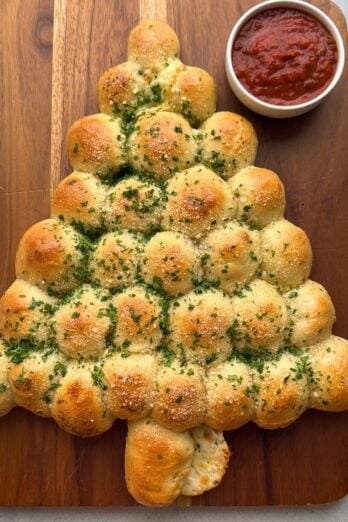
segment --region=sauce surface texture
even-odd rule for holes
[[[336,71],[337,63],[337,48],[336,43],[329,31],[315,18],[297,9],[283,8],[270,8],[256,15],[246,22],[237,35],[232,50],[232,60],[236,75],[245,88],[255,96],[268,103],[279,105],[292,105],[305,102],[317,96],[327,87]]]

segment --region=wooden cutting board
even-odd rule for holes
[[[241,106],[229,89],[224,72],[224,50],[229,31],[239,16],[257,1],[250,0],[83,0],[29,0],[2,0],[0,8],[0,74],[1,80],[0,113],[1,129],[0,152],[0,214],[1,252],[0,287],[1,294],[14,278],[13,262],[17,244],[24,231],[32,224],[49,216],[49,192],[69,170],[65,152],[65,136],[68,126],[77,118],[97,111],[96,84],[101,73],[110,66],[125,61],[127,35],[140,19],[157,16],[168,21],[180,36],[183,62],[206,68],[216,78],[219,89],[219,108],[239,112],[251,120],[256,128],[260,142],[257,164],[277,171],[285,184],[287,196],[287,217],[307,231],[312,243],[314,254],[313,278],[326,286],[336,306],[337,320],[334,332],[348,338],[347,304],[348,224],[348,97],[346,93],[348,66],[340,84],[324,104],[310,113],[292,120],[279,121],[258,117]],[[344,496],[348,489],[348,413],[332,414],[310,411],[286,430],[264,431],[251,424],[226,435],[234,456],[222,485],[201,497],[179,501],[186,505],[258,505],[299,504],[331,502]],[[126,426],[118,420],[110,431],[99,437],[85,440],[67,435],[50,419],[45,420],[23,410],[16,409],[0,420],[0,505],[13,506],[135,505],[125,487],[123,461]],[[340,10],[330,1],[315,0],[315,4],[328,13],[338,26],[346,42],[346,23]]]

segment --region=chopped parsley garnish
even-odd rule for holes
[[[297,297],[298,296],[298,292],[296,291],[292,291],[288,296],[288,298],[292,299],[293,298]]]
[[[136,314],[136,313],[133,307],[130,307],[129,309],[130,315],[132,319],[135,323],[139,324],[139,322],[142,316],[141,314]]]
[[[214,351],[213,353],[209,354],[205,359],[206,364],[208,365],[215,361],[217,359],[217,355]]]
[[[104,380],[104,374],[103,370],[99,367],[95,365],[91,374],[93,382],[93,385],[98,387],[102,390],[104,391],[108,388]]]

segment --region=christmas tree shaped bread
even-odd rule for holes
[[[75,121],[68,132],[68,153],[73,172],[61,181],[52,196],[52,217],[32,226],[21,239],[16,256],[16,280],[0,300],[0,416],[18,405],[46,418],[52,416],[62,429],[79,436],[95,436],[109,429],[116,419],[127,419],[129,426],[126,450],[126,478],[129,491],[141,504],[170,504],[179,494],[197,495],[219,484],[228,465],[229,451],[221,431],[233,430],[252,420],[265,429],[284,427],[295,421],[307,408],[338,412],[348,407],[348,342],[331,334],[336,312],[325,288],[309,279],[312,261],[311,243],[303,230],[284,219],[285,196],[283,184],[275,172],[254,166],[258,141],[252,125],[240,115],[216,111],[216,86],[212,77],[202,69],[184,65],[178,57],[179,41],[173,30],[161,21],[146,21],[130,32],[127,62],[105,71],[98,83],[99,113]]]

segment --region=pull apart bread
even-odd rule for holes
[[[162,21],[146,21],[132,30],[128,43],[128,61],[104,72],[98,83],[99,113],[75,121],[68,132],[68,153],[73,172],[62,180],[52,195],[52,217],[34,225],[22,236],[16,256],[16,280],[2,297],[0,307],[0,416],[18,405],[46,418],[52,416],[61,428],[76,436],[95,436],[109,429],[117,418],[129,420],[125,465],[128,489],[138,502],[153,505],[168,505],[179,495],[197,495],[221,483],[230,455],[221,431],[233,430],[252,420],[266,430],[289,426],[308,408],[337,412],[348,408],[348,341],[330,334],[336,313],[326,289],[309,278],[312,261],[311,246],[305,231],[284,219],[285,196],[283,184],[275,172],[254,166],[258,140],[251,124],[241,116],[228,112],[216,112],[216,86],[212,77],[202,69],[184,65],[179,59],[178,36]]]

